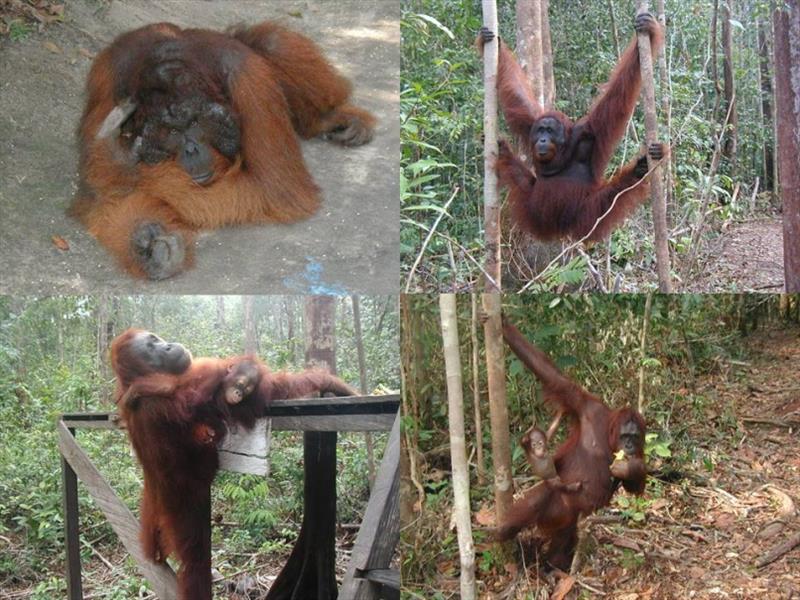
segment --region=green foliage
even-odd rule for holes
[[[31,25],[20,20],[13,20],[8,24],[9,28],[9,35],[11,40],[16,42],[24,39],[33,32],[33,28]]]
[[[480,26],[480,10],[472,3],[455,3],[449,0],[411,0],[403,3],[401,29],[403,38],[401,76],[401,209],[402,213],[401,252],[404,275],[408,273],[434,220],[442,214],[446,200],[456,195],[437,231],[456,240],[470,252],[479,252],[481,237],[479,222],[481,211],[482,162],[480,132],[482,125],[480,63],[471,42]],[[425,285],[425,280],[450,281],[458,287],[473,277],[471,264],[452,270],[446,238],[434,236],[426,252],[432,258],[417,275],[417,285]]]
[[[402,3],[401,134],[401,266],[406,277],[422,249],[422,243],[437,217],[443,217],[415,272],[412,290],[459,290],[474,284],[480,274],[466,254],[481,263],[484,243],[482,218],[483,154],[481,134],[483,127],[482,63],[472,43],[482,22],[479,2],[455,0],[406,0]],[[670,141],[674,186],[669,212],[674,235],[670,242],[679,255],[688,251],[692,228],[699,220],[717,136],[725,116],[725,103],[712,80],[709,51],[710,22],[714,4],[711,0],[692,2],[666,0],[668,27],[666,45],[669,85],[665,90],[657,64],[655,72],[660,138]],[[736,4],[732,20],[738,125],[738,152],[735,159],[724,157],[711,183],[704,238],[717,235],[724,223],[750,217],[749,197],[758,176],[764,189],[762,149],[772,145],[772,126],[763,118],[756,19],[769,23],[769,12],[763,3]],[[549,15],[556,87],[556,108],[576,119],[586,113],[633,35],[633,5],[626,0],[612,0],[599,11],[595,0],[577,0],[570,2],[551,2]],[[612,271],[624,271],[631,264],[651,270],[654,258],[650,210],[639,210],[626,226],[613,233],[611,240]],[[575,256],[566,264],[557,265],[528,290],[535,292],[577,288],[589,275],[585,257]],[[637,106],[630,128],[612,158],[607,176],[638,153],[644,136],[642,108]],[[498,2],[500,34],[512,48],[516,45],[515,1]],[[606,244],[600,244],[588,252],[595,262],[604,262]],[[721,87],[723,53],[720,47],[715,55]],[[670,132],[661,102],[667,96],[670,107]],[[444,205],[453,196],[445,214]]]
[[[670,448],[671,440],[661,439],[659,434],[651,432],[646,434],[645,439],[645,455],[648,459],[652,457],[665,458],[669,458],[673,455]]]
[[[614,501],[615,504],[621,511],[623,518],[631,520],[635,522],[643,522],[646,517],[646,510],[651,501],[643,497],[639,497],[626,495],[616,495]]]

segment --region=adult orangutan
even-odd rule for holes
[[[566,571],[570,566],[576,542],[576,527],[579,516],[587,515],[608,504],[620,484],[629,492],[640,494],[644,491],[646,474],[644,459],[645,422],[640,414],[632,408],[610,409],[599,399],[565,376],[541,350],[524,339],[520,332],[504,319],[503,326],[504,339],[523,364],[535,374],[543,386],[545,400],[553,404],[567,416],[572,418],[569,437],[555,450],[554,463],[561,485],[553,485],[549,479],[538,483],[513,505],[505,520],[497,530],[497,539],[511,540],[522,528],[536,526],[549,543],[546,559],[554,566]],[[618,451],[622,451],[628,460],[622,460],[613,471],[611,466]],[[581,483],[577,492],[568,490],[572,483]]]
[[[641,180],[647,172],[647,157],[642,155],[623,167],[608,181],[604,177],[609,160],[623,134],[637,102],[641,85],[639,54],[636,35],[618,61],[618,63],[602,93],[585,116],[575,122],[559,111],[544,111],[532,92],[525,75],[507,46],[500,40],[497,85],[499,102],[510,130],[522,141],[523,151],[533,161],[533,171],[514,154],[506,141],[500,142],[496,168],[500,185],[508,188],[514,222],[538,238],[545,240],[568,237],[579,239],[589,234],[588,240],[605,239],[649,194],[649,183],[645,182],[622,194],[611,207],[615,196]],[[651,14],[643,13],[636,16],[635,30],[649,34],[654,56],[663,41],[663,30]],[[655,160],[663,158],[668,150],[664,144],[654,143],[647,152]],[[484,28],[478,39],[479,46],[494,38],[494,32]],[[609,210],[595,228],[595,222]]]
[[[351,84],[328,63],[312,40],[268,21],[252,27],[233,29],[226,33],[197,29],[182,29],[169,23],[152,24],[122,35],[96,57],[88,77],[86,106],[80,125],[80,188],[70,210],[131,274],[156,279],[169,278],[192,264],[194,232],[232,224],[297,221],[311,215],[319,206],[319,191],[305,167],[298,140],[321,136],[350,147],[370,141],[376,121],[371,114],[349,103]]]
[[[271,400],[309,396],[315,392],[345,396],[356,395],[355,391],[337,378],[323,371],[309,370],[298,373],[271,372],[265,364],[252,357],[225,359],[195,358],[180,344],[166,342],[148,331],[129,329],[114,340],[111,349],[112,366],[117,377],[115,399],[144,474],[140,537],[144,554],[155,562],[163,561],[173,552],[181,563],[178,573],[179,600],[212,600],[211,559],[210,486],[219,467],[217,444],[224,436],[231,422],[251,427]]]

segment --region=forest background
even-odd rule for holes
[[[673,270],[682,291],[780,290],[783,275],[780,203],[774,196],[775,157],[771,4],[764,0],[665,0],[667,31],[664,62],[669,77],[665,80],[654,56],[660,139],[672,145],[668,207]],[[406,291],[465,291],[478,281],[483,255],[483,102],[482,63],[472,43],[482,23],[481,2],[465,0],[402,0],[401,124],[402,274]],[[634,2],[623,0],[576,0],[572,2],[547,2],[555,83],[555,107],[575,119],[584,114],[633,35]],[[633,291],[655,281],[651,214],[648,203],[604,244],[571,257],[530,289],[544,291],[595,289],[598,285],[589,268],[600,271],[606,290]],[[504,251],[505,289],[516,289],[560,250],[560,244],[538,245],[503,223]],[[609,168],[609,174],[639,151],[645,136],[640,104]],[[497,0],[500,34],[512,48],[516,45],[516,1]],[[436,231],[424,245],[432,226]]]
[[[234,297],[173,296],[169,297],[93,297],[16,298],[0,297],[0,573],[0,598],[47,600],[65,595],[64,541],[60,460],[56,444],[55,423],[62,412],[112,412],[113,374],[109,367],[107,352],[110,340],[129,326],[143,327],[187,346],[195,356],[233,356],[250,348],[274,370],[300,370],[304,368],[303,296]],[[303,445],[301,432],[274,432],[272,438],[268,478],[221,472],[212,488],[214,514],[223,517],[213,529],[214,566],[220,571],[277,574],[297,538],[303,507]],[[399,389],[399,330],[397,300],[393,297],[360,297],[361,338],[356,334],[352,298],[337,298],[335,327],[338,376],[360,389],[358,343],[363,344],[368,392],[381,393]],[[104,598],[121,600],[140,596],[144,582],[105,518],[79,484],[82,559],[85,591],[101,590]],[[77,439],[124,502],[137,514],[142,482],[141,473],[124,432],[81,430]],[[338,440],[338,523],[359,524],[370,493],[368,445],[365,434],[340,433]],[[373,434],[374,462],[379,465],[387,434]],[[339,543],[352,542],[356,528],[345,529]]]

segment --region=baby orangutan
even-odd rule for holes
[[[548,452],[548,445],[561,420],[563,413],[558,413],[551,423],[546,433],[534,425],[526,431],[522,438],[521,443],[525,451],[526,457],[535,475],[549,482],[551,486],[557,489],[570,492],[577,492],[581,487],[581,481],[566,484],[561,481],[556,470],[552,456]]]
[[[261,374],[258,363],[249,359],[242,359],[228,366],[227,372],[213,398],[213,402],[204,402],[199,398],[192,404],[198,420],[192,427],[192,440],[199,445],[213,444],[221,441],[227,431],[225,420],[231,415],[231,408],[248,399],[257,388],[261,380]],[[161,396],[168,397],[175,393],[178,380],[171,376],[151,377],[147,382],[134,380],[122,398],[121,403],[133,405],[143,397]]]

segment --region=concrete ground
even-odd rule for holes
[[[65,23],[52,25],[19,41],[0,40],[0,294],[36,294],[106,292],[181,293],[397,293],[399,283],[399,3],[394,0],[273,0],[269,1],[135,0],[72,0],[66,4]],[[172,279],[158,282],[135,280],[119,269],[108,253],[79,224],[64,215],[77,184],[77,146],[75,133],[83,107],[84,81],[93,57],[121,32],[154,22],[167,21],[186,26],[220,29],[236,23],[254,23],[267,19],[279,20],[315,39],[329,58],[354,84],[354,102],[372,111],[380,119],[376,137],[370,144],[356,149],[342,149],[318,139],[302,144],[309,170],[324,192],[322,209],[310,219],[296,224],[228,228],[203,234],[197,242],[195,268]],[[67,241],[68,250],[58,249],[53,236]]]

